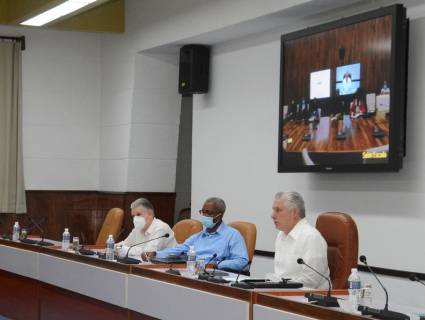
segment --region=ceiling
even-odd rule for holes
[[[43,27],[42,28],[90,32],[100,32],[123,33],[125,30],[125,0],[98,0],[95,2],[72,14],[57,20]],[[65,0],[0,0],[0,25],[19,25],[19,23],[44,11],[65,2]]]

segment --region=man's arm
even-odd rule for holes
[[[225,260],[220,263],[219,268],[231,269],[236,271],[240,271],[248,262],[248,257],[247,250],[245,242],[243,238],[239,232],[235,232],[231,237],[229,243],[229,256],[225,258]]]
[[[198,234],[199,233],[197,233],[188,238],[185,242],[176,246],[175,247],[166,249],[156,252],[156,257],[162,258],[166,257],[170,255],[179,255],[183,253],[185,253],[189,250],[189,246],[193,245],[196,241]]]

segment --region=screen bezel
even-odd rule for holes
[[[406,17],[406,9],[401,5],[393,5],[391,6],[382,8],[324,24],[317,26],[289,33],[281,36],[281,50],[280,54],[281,60],[280,67],[279,110],[278,155],[278,172],[365,172],[398,171],[402,168],[402,161],[405,154],[405,126],[406,104],[407,80],[408,20]],[[352,164],[330,165],[316,165],[312,166],[302,165],[291,166],[285,165],[282,146],[283,142],[283,114],[284,94],[283,90],[285,55],[285,42],[319,33],[328,31],[388,15],[392,15],[391,50],[391,70],[390,77],[393,87],[390,93],[390,112],[389,155],[389,159],[388,163],[382,164]]]

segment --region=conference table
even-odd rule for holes
[[[337,308],[330,309],[306,303],[303,299],[305,291],[297,289],[247,290],[232,287],[227,284],[220,284],[167,273],[168,265],[153,264],[128,265],[63,251],[56,247],[43,247],[0,239],[0,315],[13,319],[176,319],[230,319],[234,320],[269,319],[287,319],[291,320],[314,319],[368,319],[362,316],[344,312]],[[346,290],[333,290],[334,295],[346,297]],[[172,266],[183,270],[183,266]]]

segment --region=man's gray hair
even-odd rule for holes
[[[305,206],[304,201],[301,195],[297,192],[278,192],[275,196],[275,200],[282,200],[285,202],[285,206],[290,209],[298,209],[300,219],[305,218]]]
[[[131,203],[130,208],[133,209],[137,208],[142,207],[148,211],[149,211],[154,215],[155,215],[154,210],[154,208],[151,202],[147,199],[144,198],[140,198]]]
[[[210,203],[214,204],[217,211],[224,214],[224,213],[226,209],[226,205],[223,199],[216,197],[211,197],[206,200],[205,203]]]

